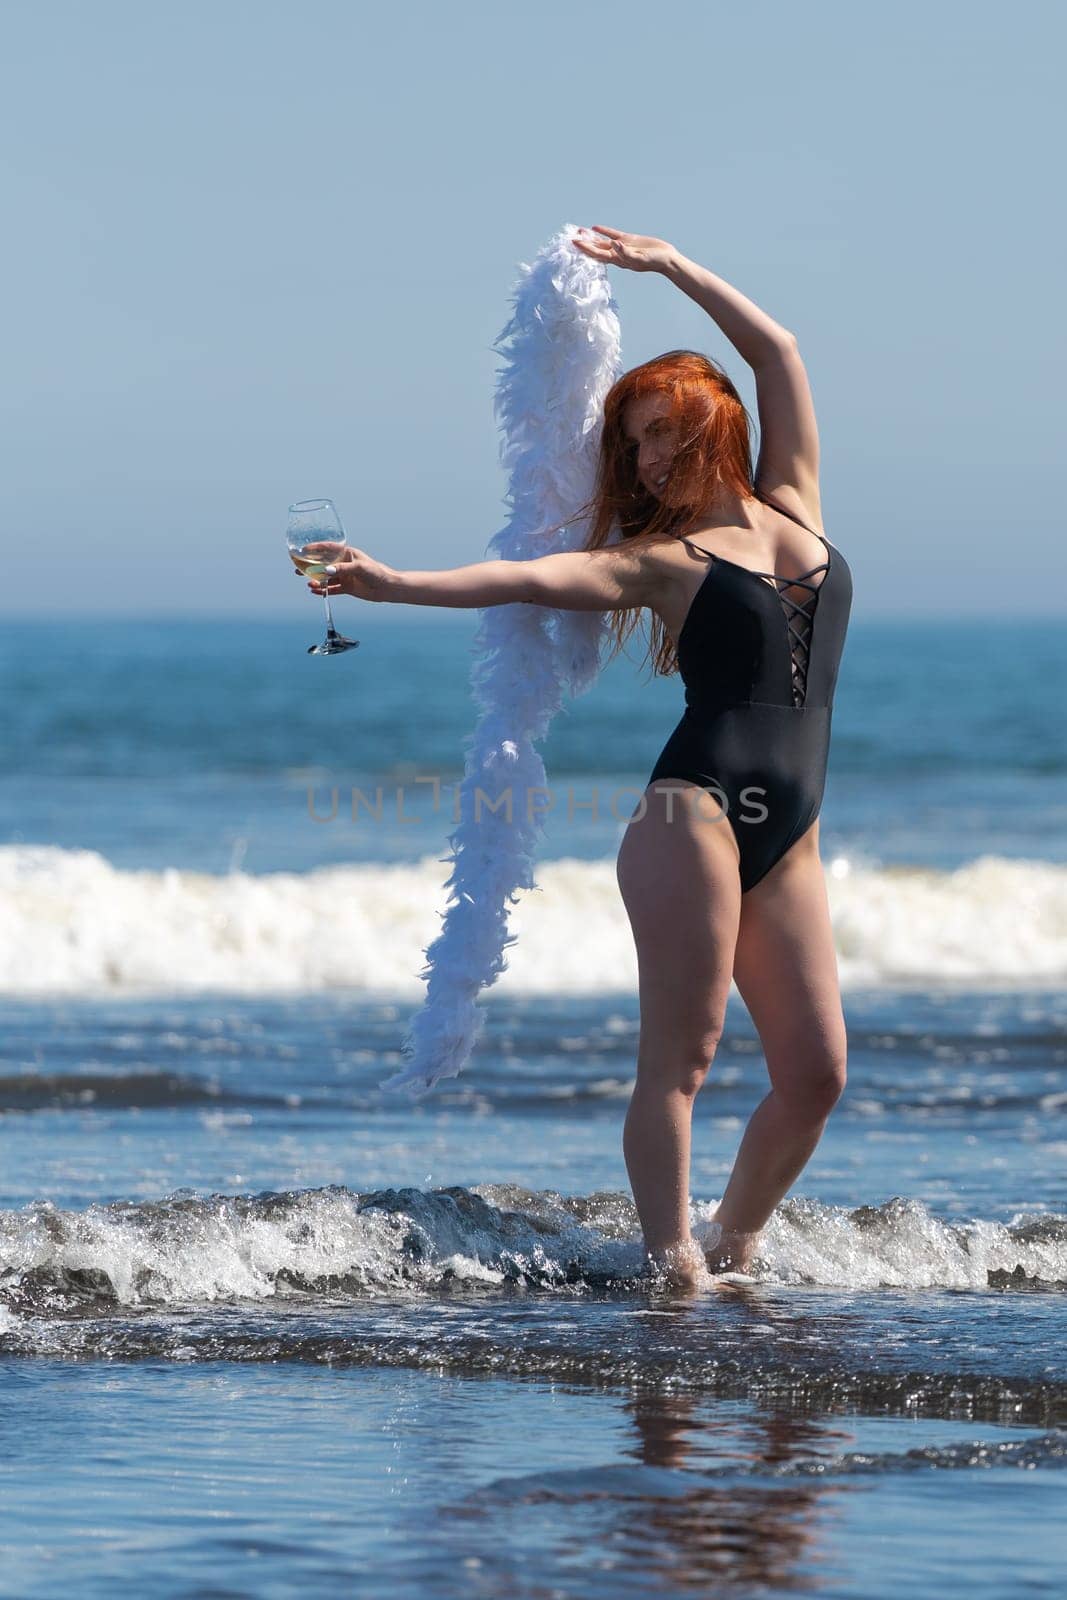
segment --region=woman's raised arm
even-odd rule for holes
[[[755,474],[755,485],[765,493],[795,492],[804,511],[819,524],[821,520],[819,486],[819,436],[810,385],[795,335],[723,279],[686,257],[667,241],[597,225],[592,231],[580,230],[571,242],[587,257],[632,271],[661,273],[709,314],[754,372],[760,425],[760,451]]]
[[[667,241],[651,236],[642,236],[595,224],[592,230],[580,230],[571,242],[585,255],[604,264],[641,272],[656,272],[675,284],[710,316],[746,362],[754,368],[781,349],[794,344],[794,335],[733,286],[681,253]]]
[[[754,369],[796,343],[794,335],[733,286],[709,270],[672,249],[661,272],[710,316],[745,361]]]

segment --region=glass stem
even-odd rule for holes
[[[328,632],[332,634],[336,632],[331,610],[328,592],[323,594]]]

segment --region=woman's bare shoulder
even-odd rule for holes
[[[654,607],[658,605],[666,592],[678,582],[679,573],[692,567],[695,557],[686,548],[686,541],[675,534],[663,532],[655,534],[636,534],[613,548],[626,551],[629,558],[642,572],[648,593],[648,603]]]

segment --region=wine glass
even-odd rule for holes
[[[306,546],[318,541],[345,542],[345,532],[339,515],[330,499],[317,499],[294,503],[288,509],[287,543],[290,556],[298,571],[307,576],[320,576],[328,578],[326,571],[327,562],[322,553],[307,556],[303,553]],[[327,634],[322,643],[308,647],[308,653],[327,655],[337,654],[359,646],[359,641],[349,639],[340,634],[334,625],[328,593],[324,593]]]

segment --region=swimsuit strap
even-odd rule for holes
[[[773,508],[790,518],[818,538],[825,544],[829,543],[823,535],[818,533],[785,507],[780,505],[765,494],[754,491],[756,497]]]
[[[824,535],[811,528],[792,512],[767,496],[755,491],[756,497],[788,517],[829,547],[829,542]],[[713,560],[723,559],[695,544],[685,536],[679,535],[679,541]],[[755,576],[780,579],[782,575],[755,569],[745,569],[752,571]],[[800,575],[803,580],[829,563],[822,563]],[[787,586],[797,586],[796,579],[789,583],[787,579]]]

